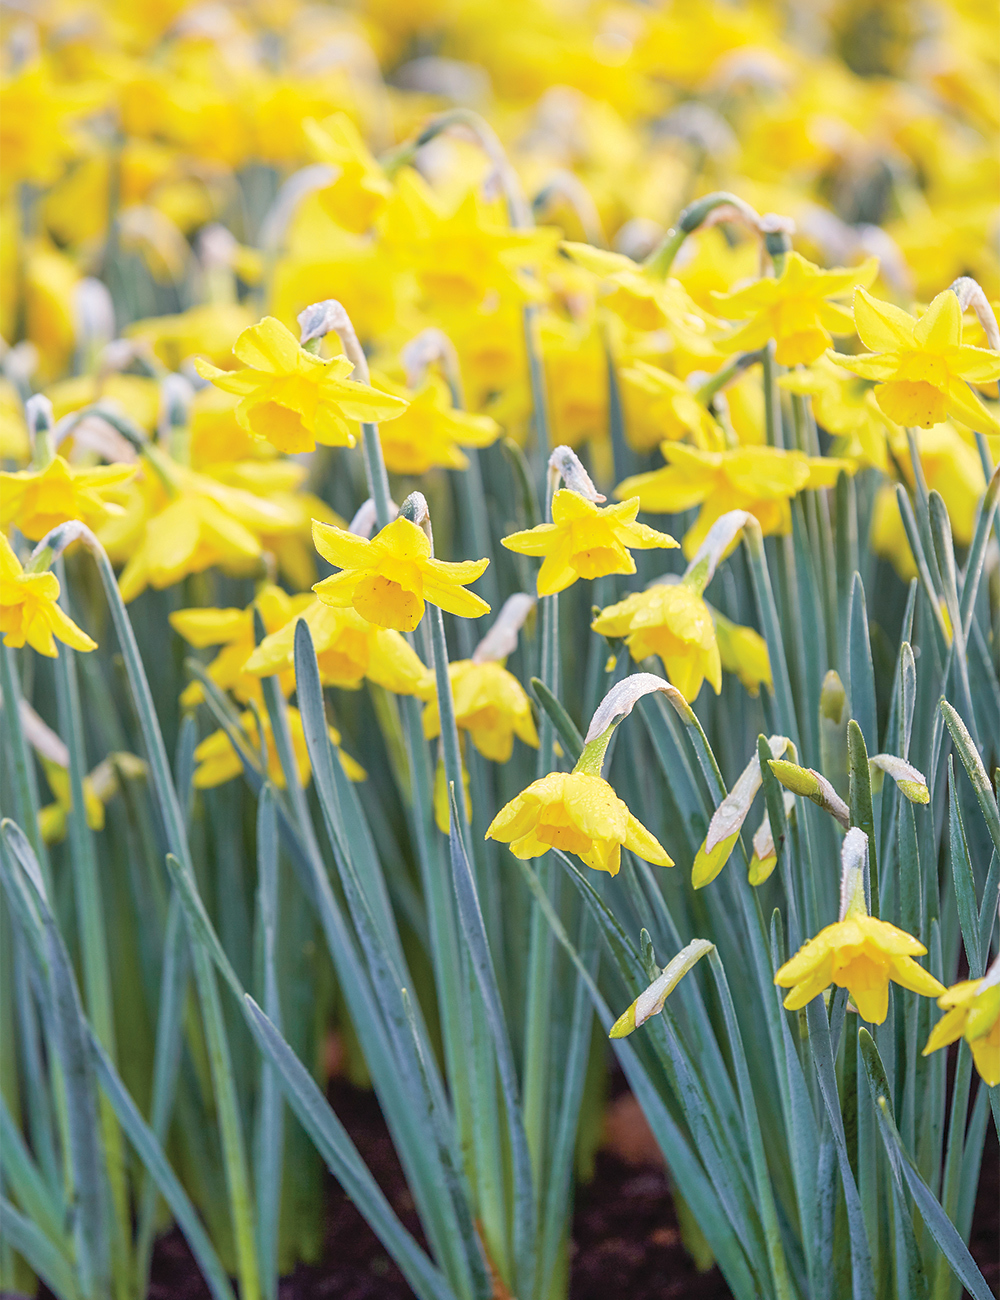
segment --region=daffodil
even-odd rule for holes
[[[213,788],[239,776],[243,770],[242,761],[227,732],[221,729],[210,734],[195,748],[194,757],[196,764],[193,780],[195,787],[201,789]],[[292,748],[299,780],[305,786],[311,778],[311,769],[301,715],[297,708],[287,707],[287,719]],[[262,717],[266,748],[268,777],[279,788],[285,788],[285,777],[274,740],[269,719],[265,713]],[[328,726],[328,734],[337,751],[346,775],[353,781],[363,781],[367,774],[351,757],[339,749],[341,736],[335,728]],[[251,711],[245,711],[239,719],[250,748],[257,754],[260,746],[256,715]]]
[[[853,462],[826,457],[809,457],[797,450],[789,451],[767,446],[746,446],[724,451],[707,451],[686,444],[664,442],[660,449],[668,464],[657,470],[627,478],[614,490],[617,498],[637,496],[642,510],[654,513],[674,513],[701,506],[698,517],[683,539],[684,554],[689,557],[697,550],[715,519],[733,510],[745,510],[754,515],[765,535],[791,531],[790,500],[805,488],[833,487],[840,472],[853,473]]]
[[[637,570],[629,549],[671,548],[678,545],[673,538],[636,521],[640,503],[638,496],[603,509],[574,491],[563,488],[554,493],[552,504],[552,522],[512,534],[502,539],[502,544],[514,553],[545,557],[537,578],[538,595],[552,595],[564,590],[581,578],[591,579],[608,574],[632,574]]]
[[[779,364],[790,366],[812,363],[832,344],[832,335],[853,334],[854,321],[848,309],[826,300],[846,295],[859,285],[870,285],[878,273],[878,260],[872,257],[858,267],[822,270],[794,251],[786,255],[780,275],[775,278],[762,278],[746,287],[724,295],[713,295],[718,312],[732,320],[749,319],[746,324],[725,338],[720,345],[731,351],[757,350],[772,339],[776,341],[775,358]]]
[[[538,296],[539,289],[524,273],[552,256],[560,235],[553,228],[517,229],[496,222],[471,188],[449,212],[413,169],[406,169],[398,176],[396,191],[382,218],[382,237],[388,252],[414,274],[427,303],[446,310],[470,310],[482,305],[490,293],[519,302]]]
[[[539,743],[528,696],[520,683],[500,662],[462,660],[450,663],[449,670],[456,721],[459,728],[468,732],[477,750],[487,758],[499,763],[506,763],[512,755],[515,734],[527,745],[537,748]],[[430,739],[440,735],[440,719],[436,693],[424,709],[423,726],[425,736]]]
[[[28,644],[47,657],[57,657],[56,639],[78,651],[95,650],[97,644],[70,619],[58,604],[60,584],[56,575],[50,572],[25,572],[5,535],[0,532],[0,633],[4,633],[4,645],[16,648]]]
[[[139,340],[149,345],[157,358],[170,370],[177,371],[188,357],[199,356],[218,366],[228,368],[231,363],[233,339],[254,322],[248,307],[234,302],[209,302],[191,308],[184,312],[135,321],[124,329],[124,337]]]
[[[620,867],[621,849],[623,845],[643,859],[657,865],[672,866],[672,861],[657,840],[634,816],[606,780],[599,776],[583,772],[562,773],[554,772],[534,782],[501,809],[487,830],[486,837],[509,844],[511,852],[518,858],[527,859],[541,856],[553,848],[573,853],[590,867],[616,875]]]
[[[354,367],[343,355],[326,361],[302,348],[290,330],[273,317],[267,317],[242,332],[232,351],[245,368],[232,371],[222,370],[201,359],[195,362],[198,373],[224,391],[240,396],[235,415],[240,425],[257,438],[265,439],[282,451],[294,453],[313,451],[317,442],[335,446],[353,446],[356,440],[350,421],[378,422],[392,419],[407,409],[404,400],[348,378]]]
[[[41,808],[38,814],[39,829],[45,842],[50,844],[57,843],[65,838],[68,815],[72,808],[72,794],[70,773],[65,766],[41,756],[42,766],[55,801]],[[91,774],[83,778],[83,789],[86,821],[91,830],[100,831],[105,825],[105,807]]]
[[[500,426],[490,416],[474,414],[454,408],[446,382],[436,375],[429,373],[416,390],[404,388],[375,371],[372,378],[380,389],[397,395],[409,403],[398,418],[380,429],[380,439],[386,466],[390,472],[403,475],[420,475],[437,466],[459,470],[467,469],[469,462],[461,447],[488,447],[500,436]]]
[[[341,111],[319,123],[309,117],[303,121],[302,128],[317,160],[335,166],[338,173],[334,182],[319,191],[318,198],[324,209],[337,224],[352,232],[361,233],[369,229],[392,195],[392,187],[350,118]]]
[[[333,608],[317,597],[312,597],[308,604],[284,626],[262,639],[246,663],[244,671],[260,677],[291,671],[294,667],[295,626],[301,620],[307,624],[311,633],[323,684],[348,689],[356,689],[365,678],[398,695],[424,695],[432,686],[432,675],[406,640],[398,631],[378,626],[364,618],[352,608]]]
[[[1000,353],[963,343],[962,310],[955,292],[948,290],[938,294],[918,319],[892,304],[877,300],[860,288],[855,296],[854,317],[859,337],[872,352],[856,356],[835,355],[833,359],[847,370],[876,382],[875,398],[884,414],[897,425],[931,427],[950,416],[973,429],[988,434],[1000,434],[1000,420],[969,390],[968,383],[982,384],[1000,378]]]
[[[766,641],[754,628],[733,623],[713,608],[711,614],[714,625],[721,663],[723,670],[736,675],[751,697],[758,697],[762,684],[772,690],[772,677]]]
[[[817,423],[836,438],[831,454],[888,472],[887,436],[897,428],[882,412],[871,389],[825,355],[817,359],[812,366],[791,371],[778,379],[779,386],[792,393],[811,396],[813,410]]]
[[[721,655],[712,616],[698,589],[683,581],[673,583],[658,583],[644,591],[631,594],[619,602],[602,610],[591,626],[594,631],[607,637],[624,639],[632,659],[638,663],[653,655],[659,656],[669,680],[689,702],[696,698],[706,677],[717,695],[721,690]]]
[[[313,532],[315,547],[324,558],[343,571],[317,583],[314,589],[324,603],[339,608],[353,607],[363,618],[381,627],[411,632],[423,617],[426,600],[459,617],[475,618],[489,612],[489,604],[464,587],[478,579],[488,566],[489,559],[451,563],[432,557],[430,543],[422,529],[402,516],[381,530],[371,541],[344,530],[315,522]]]
[[[774,984],[792,990],[784,1000],[785,1009],[799,1010],[833,983],[848,990],[862,1019],[881,1025],[887,1016],[889,981],[924,996],[937,997],[945,993],[944,985],[912,959],[928,951],[920,941],[889,923],[868,915],[865,899],[864,868],[867,857],[867,835],[853,827],[844,839],[841,919],[823,929],[775,973]]]
[[[8,380],[0,378],[0,460],[22,465],[30,459],[31,449],[22,405],[13,386]]]
[[[119,488],[135,475],[135,466],[127,464],[87,467],[72,465],[58,455],[42,468],[0,473],[0,529],[15,526],[29,539],[38,541],[59,524],[77,519],[95,530],[110,518],[123,513],[122,505],[106,498],[105,494]]]
[[[969,1044],[977,1070],[987,1085],[992,1088],[1000,1084],[1000,960],[995,960],[983,978],[962,981],[949,988],[938,997],[938,1006],[946,1013],[933,1028],[923,1051],[926,1055],[954,1042],[961,1036]]]
[[[279,505],[243,489],[232,487],[172,461],[155,447],[143,456],[143,472],[139,481],[131,485],[123,516],[109,520],[98,534],[113,562],[125,564],[118,583],[124,600],[131,601],[149,585],[159,589],[173,585],[184,576],[218,566],[231,575],[246,576],[259,566],[263,552],[262,535],[293,531],[298,521]]]
[[[636,451],[650,451],[665,439],[671,441],[691,438],[696,446],[709,449],[720,449],[725,442],[722,430],[707,409],[684,382],[668,372],[639,359],[623,369],[620,375],[625,434],[628,442]]]
[[[223,647],[204,670],[221,691],[231,691],[240,702],[247,703],[252,699],[263,704],[259,677],[249,674],[246,665],[255,649],[255,611],[259,613],[266,633],[271,633],[296,617],[313,599],[308,593],[292,596],[273,584],[265,584],[257,594],[253,603],[244,610],[232,608],[192,608],[177,610],[168,615],[170,624],[188,644],[197,648],[216,646]],[[181,704],[190,708],[203,698],[203,685],[197,680],[191,682],[181,696]],[[281,678],[281,685],[286,696],[294,687],[294,675],[287,671]]]
[[[678,279],[664,279],[644,269],[625,255],[595,248],[587,244],[565,243],[561,247],[572,259],[608,286],[601,300],[602,306],[617,316],[630,329],[642,331],[668,330],[675,341],[694,351],[713,352],[714,347],[709,338],[709,327],[718,323],[695,303]]]

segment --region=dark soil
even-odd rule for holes
[[[570,1300],[605,1300],[622,1294],[633,1300],[726,1300],[731,1295],[717,1267],[700,1274],[683,1246],[661,1159],[632,1095],[619,1092],[609,1107],[604,1146],[597,1156],[594,1180],[578,1190],[573,1229]],[[363,1219],[332,1178],[327,1181],[327,1222],[321,1265],[299,1267],[280,1285],[280,1300],[411,1300],[412,1292]],[[405,1225],[421,1239],[413,1204],[373,1094],[355,1089],[339,1080],[330,1085],[330,1100]],[[970,1248],[994,1293],[999,1283],[997,1206],[1000,1202],[1000,1162],[995,1134],[990,1124]],[[182,1235],[176,1229],[157,1241],[148,1300],[211,1300]]]

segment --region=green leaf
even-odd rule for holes
[[[977,980],[983,976],[983,962],[979,940],[979,910],[971,861],[955,785],[953,758],[948,755],[949,822],[949,851],[960,925],[968,962],[970,977]]]
[[[431,1262],[412,1236],[402,1224],[362,1159],[348,1134],[311,1076],[262,1010],[249,995],[243,995],[248,1023],[261,1050],[275,1067],[288,1103],[316,1146],[331,1172],[360,1211],[395,1261],[420,1300],[455,1300],[455,1294],[442,1273]]]
[[[81,1026],[83,1012],[70,959],[42,886],[40,869],[28,839],[16,824],[6,820],[2,825],[3,841],[30,892],[38,917],[36,952],[44,952],[47,981],[47,998],[43,1013],[58,1055],[63,1080],[69,1144],[68,1154],[76,1212],[74,1223],[75,1254],[83,1293],[102,1299],[110,1293],[109,1227],[105,1212],[108,1205],[107,1173],[100,1138],[95,1081],[88,1047]]]
[[[849,798],[852,825],[860,828],[869,838],[870,914],[878,918],[880,897],[870,770],[867,750],[862,730],[854,718],[848,722]]]
[[[869,753],[878,752],[877,720],[875,682],[864,589],[859,572],[855,573],[852,580],[848,629],[848,653],[849,675],[848,686],[852,717],[859,725]]]
[[[463,841],[454,784],[450,788],[451,810],[450,851],[453,883],[461,926],[471,964],[482,999],[493,1042],[508,1123],[513,1183],[514,1247],[517,1264],[517,1293],[531,1296],[534,1287],[535,1261],[536,1207],[531,1163],[519,1097],[517,1074],[488,939],[473,875]]]
[[[551,720],[565,747],[567,755],[573,764],[577,762],[584,747],[584,739],[566,711],[552,692],[539,677],[532,677],[530,683],[537,700]]]
[[[818,1083],[835,1142],[846,1204],[850,1238],[852,1289],[853,1300],[874,1300],[875,1286],[870,1249],[857,1185],[850,1165],[838,1091],[826,1011],[822,998],[816,997],[807,1005],[807,1017],[810,1033],[809,1040]]]
[[[904,1147],[891,1117],[886,1098],[880,1095],[876,1107],[880,1132],[894,1175],[899,1175],[907,1186],[926,1227],[942,1252],[956,1277],[975,1300],[994,1300],[991,1291],[957,1230],[917,1170]]]
[[[254,1160],[254,1179],[257,1192],[257,1238],[262,1287],[269,1300],[277,1300],[279,1271],[278,1262],[278,1243],[284,1148],[283,1104],[274,1067],[267,1058],[262,1058],[259,1095],[255,1125]],[[257,808],[257,850],[258,880],[256,925],[262,965],[264,1010],[280,1033],[282,1022],[278,983],[276,942],[279,919],[279,867],[277,821],[272,787],[269,782],[262,789]]]
[[[32,1270],[60,1300],[83,1300],[73,1268],[50,1239],[36,1224],[22,1214],[4,1197],[0,1195],[0,1235],[8,1246],[22,1256]]]
[[[1000,812],[979,752],[962,718],[947,700],[942,699],[939,706],[959,756],[972,784],[996,851],[1000,855]]]

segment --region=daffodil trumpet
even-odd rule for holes
[[[773,978],[776,985],[790,989],[783,1006],[792,1011],[803,1007],[832,984],[847,989],[861,1018],[876,1024],[884,1022],[888,1009],[888,988],[890,981],[923,996],[939,997],[947,992],[942,984],[912,958],[926,953],[926,947],[917,939],[889,923],[870,916],[867,899],[868,877],[868,837],[857,826],[847,831],[842,848],[841,901],[839,919],[801,947],[796,955],[782,965]]]
[[[673,688],[653,674],[635,674],[624,679],[609,691],[593,716],[582,753],[571,773],[552,772],[538,779],[502,808],[489,826],[485,836],[508,844],[512,853],[521,860],[542,856],[552,848],[576,854],[588,867],[615,875],[619,871],[622,845],[654,865],[673,866],[673,861],[654,836],[639,822],[600,773],[614,728],[629,714],[637,701],[653,691],[670,694]]]

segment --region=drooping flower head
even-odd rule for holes
[[[333,446],[353,446],[356,440],[351,423],[389,421],[407,409],[404,400],[348,378],[355,366],[343,355],[327,361],[303,349],[289,329],[271,316],[241,332],[232,351],[245,368],[226,372],[201,359],[196,362],[198,373],[224,391],[241,396],[235,414],[240,425],[257,438],[266,439],[280,450],[291,454],[313,451],[317,442]]]
[[[878,271],[878,260],[872,257],[858,267],[822,270],[795,252],[786,253],[780,276],[762,279],[732,293],[712,295],[720,314],[734,320],[750,318],[747,323],[723,340],[720,345],[728,351],[745,351],[759,349],[772,339],[776,341],[775,358],[779,364],[790,366],[812,363],[832,344],[832,335],[853,334],[854,322],[848,309],[826,300],[846,295],[858,285],[871,285]]]
[[[1000,420],[975,397],[967,384],[983,384],[1000,378],[1000,352],[963,343],[962,309],[956,294],[950,289],[938,294],[918,319],[890,303],[879,301],[859,287],[854,299],[854,314],[858,335],[871,352],[857,356],[834,355],[834,361],[861,377],[876,381],[875,398],[884,414],[897,425],[929,428],[950,416],[973,429],[985,433],[1000,434]]]
[[[318,553],[343,571],[317,583],[313,589],[326,604],[340,608],[353,607],[361,616],[377,626],[411,632],[423,617],[426,600],[459,617],[475,618],[489,612],[489,604],[464,587],[481,577],[490,560],[447,562],[432,557],[429,539],[419,526],[400,516],[369,541],[345,530],[314,521],[313,536]]]
[[[295,628],[300,619],[308,625],[313,640],[322,684],[356,690],[365,678],[396,694],[423,696],[432,686],[432,675],[400,632],[371,623],[352,608],[334,608],[314,596],[300,612],[283,626],[263,639],[246,662],[245,672],[261,677],[290,672],[294,669]]]
[[[609,574],[633,574],[637,567],[628,549],[670,548],[679,545],[673,538],[635,520],[640,506],[638,497],[603,508],[574,491],[564,488],[555,493],[552,503],[552,522],[512,534],[501,540],[506,548],[520,554],[545,557],[537,578],[537,589],[540,596],[557,594],[582,578],[590,579]]]
[[[844,838],[841,918],[802,946],[797,954],[779,969],[774,978],[777,985],[791,989],[783,1004],[789,1011],[801,1008],[833,983],[848,990],[862,1018],[878,1025],[884,1022],[888,1009],[888,987],[890,981],[924,996],[938,997],[946,992],[942,983],[912,959],[928,951],[919,940],[885,921],[869,916],[865,902],[864,869],[867,856],[867,835],[855,827]]]
[[[589,867],[617,875],[623,845],[650,863],[670,867],[674,863],[655,837],[638,821],[600,772],[614,726],[628,714],[638,697],[651,690],[667,690],[662,680],[647,674],[636,674],[615,686],[595,713],[583,752],[571,773],[554,772],[533,782],[498,812],[485,836],[508,844],[513,855],[524,860],[543,855],[553,847],[576,855]]]
[[[695,700],[706,677],[716,694],[720,693],[722,666],[714,623],[701,593],[684,582],[659,582],[644,591],[634,593],[603,610],[591,625],[593,631],[607,637],[623,639],[633,660],[638,663],[653,655],[659,657],[669,680],[689,702]]]
[[[614,491],[617,498],[638,496],[641,510],[657,513],[674,513],[701,506],[698,517],[683,539],[684,554],[690,556],[697,550],[715,519],[733,510],[745,510],[756,517],[765,535],[791,531],[790,500],[805,488],[833,487],[840,472],[854,473],[854,462],[826,457],[809,457],[800,451],[750,445],[723,451],[710,451],[680,443],[663,442],[661,452],[668,463],[665,467],[625,479]]]
[[[50,572],[25,572],[5,534],[0,533],[0,633],[4,633],[4,644],[15,648],[28,644],[45,657],[57,657],[56,639],[78,651],[89,651],[96,648],[96,643],[72,621],[59,605],[60,583],[56,575]]]
[[[193,752],[196,765],[193,782],[197,789],[213,788],[237,777],[244,771],[242,761],[227,732],[221,728],[203,739]],[[301,715],[298,709],[288,706],[287,711],[288,728],[299,781],[305,785],[311,778],[311,767]],[[268,778],[279,788],[285,788],[285,776],[268,716],[263,714],[262,719],[267,756]],[[366,780],[366,773],[355,760],[339,749],[340,734],[334,727],[328,727],[329,740],[335,746],[346,775],[353,781]],[[239,718],[248,746],[255,754],[259,754],[260,744],[256,715],[251,711],[247,711]]]
[[[1000,958],[997,958],[983,978],[962,981],[948,988],[938,999],[938,1006],[946,1013],[933,1028],[923,1051],[925,1056],[954,1042],[961,1037],[968,1043],[977,1069],[987,1086],[996,1087],[1000,1082]]]
[[[82,467],[69,464],[62,456],[56,455],[44,467],[12,472],[0,472],[0,528],[7,529],[14,525],[27,538],[37,542],[56,526],[77,519],[94,530],[115,515],[122,516],[123,506],[105,494],[113,493],[134,476],[136,466],[128,464]]]

